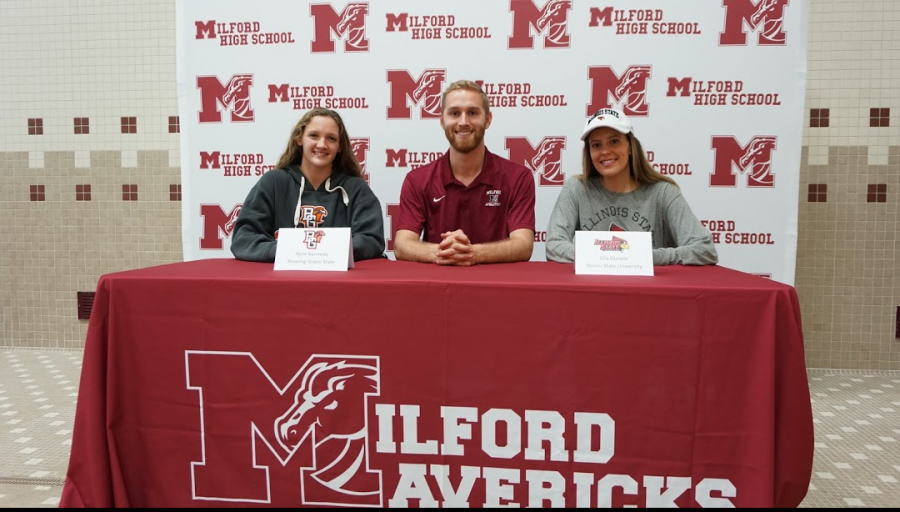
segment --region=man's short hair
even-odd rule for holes
[[[469,80],[457,80],[447,86],[442,95],[441,102],[441,112],[443,113],[447,95],[451,92],[457,90],[467,90],[476,92],[481,95],[484,110],[486,115],[490,114],[489,100],[480,85],[476,82]]]

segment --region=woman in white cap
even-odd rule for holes
[[[557,200],[549,221],[546,254],[547,260],[559,262],[573,262],[575,257],[574,235],[576,231],[646,231],[652,233],[653,257],[654,265],[708,265],[718,263],[717,252],[709,231],[697,219],[674,181],[654,170],[648,160],[638,139],[634,136],[632,124],[622,112],[614,109],[600,109],[588,119],[581,136],[584,143],[582,173],[567,180]]]

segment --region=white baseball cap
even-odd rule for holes
[[[602,127],[609,127],[623,134],[631,133],[633,129],[632,124],[625,114],[618,110],[607,108],[599,110],[592,115],[586,123],[581,136],[581,140],[584,140],[594,129]]]

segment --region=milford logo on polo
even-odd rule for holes
[[[437,197],[433,198],[433,200],[436,204],[437,203],[444,199],[447,196],[439,196],[441,197]]]

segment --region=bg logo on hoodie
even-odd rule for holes
[[[320,226],[328,215],[328,212],[324,206],[301,206],[301,215],[299,224],[306,228],[315,228]]]

